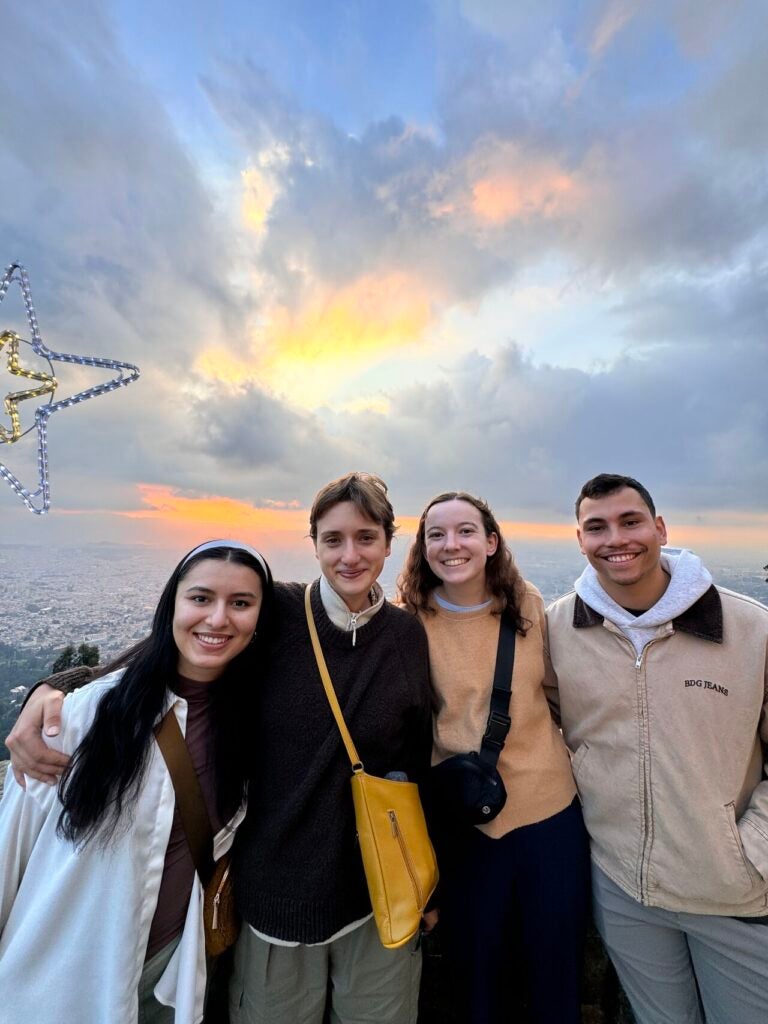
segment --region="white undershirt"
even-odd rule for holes
[[[462,613],[467,612],[475,612],[487,607],[493,602],[492,598],[478,604],[469,606],[453,604],[442,597],[434,590],[433,596],[440,607],[449,611]]]

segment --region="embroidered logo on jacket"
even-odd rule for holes
[[[724,686],[705,679],[685,679],[685,687],[696,687],[717,692],[727,697],[729,692],[727,687]]]

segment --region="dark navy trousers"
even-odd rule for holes
[[[526,1003],[530,1020],[536,1024],[579,1024],[583,946],[589,911],[590,864],[588,839],[577,798],[569,807],[546,820],[514,830],[500,839],[491,839],[474,827],[462,836],[441,836],[440,934],[463,1024],[509,1024],[515,1020],[514,1006]]]

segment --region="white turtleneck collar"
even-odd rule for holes
[[[353,646],[355,645],[357,628],[365,624],[383,607],[385,600],[384,592],[378,582],[374,582],[370,594],[371,606],[359,612],[353,613],[322,573],[320,579],[320,595],[323,606],[332,623],[339,628],[353,633]]]

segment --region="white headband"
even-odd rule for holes
[[[215,548],[230,548],[244,551],[250,554],[261,566],[267,579],[271,579],[271,574],[266,562],[261,554],[254,548],[249,545],[239,541],[222,539],[209,541],[201,544],[187,554],[183,560],[180,567],[181,568],[193,557],[207,550]]]

